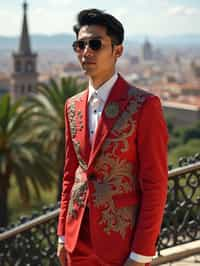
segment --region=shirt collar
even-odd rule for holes
[[[88,102],[89,102],[92,95],[92,94],[96,92],[101,99],[101,100],[105,101],[103,102],[105,103],[111,90],[113,86],[117,80],[118,79],[118,75],[116,71],[111,78],[101,85],[98,89],[97,91],[92,85],[90,81],[89,84],[89,89]]]

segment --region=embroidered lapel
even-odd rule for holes
[[[88,125],[87,120],[88,113],[87,110],[87,106],[88,90],[86,90],[81,93],[69,99],[68,108],[68,115],[70,127],[71,134],[74,147],[80,166],[85,170],[87,170],[87,168],[89,157],[91,147],[89,139]]]
[[[127,105],[128,103],[128,90],[130,86],[130,85],[124,81],[120,75],[112,90],[110,94],[106,103],[100,119],[98,125],[94,138],[92,147],[89,160],[88,167],[90,167],[94,159],[108,134],[120,116]]]

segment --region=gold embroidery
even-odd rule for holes
[[[117,208],[115,204],[115,196],[134,192],[135,186],[135,176],[133,176],[133,167],[132,163],[125,159],[120,158],[117,154],[117,148],[123,153],[128,150],[128,138],[133,135],[136,123],[134,115],[145,100],[149,94],[147,92],[141,91],[135,88],[131,88],[128,93],[129,97],[129,103],[124,111],[116,122],[109,136],[102,146],[102,152],[96,159],[94,166],[95,171],[98,173],[97,179],[89,182],[92,182],[94,186],[94,191],[92,195],[92,200],[95,207],[101,209],[101,214],[99,223],[104,225],[104,233],[109,234],[112,232],[116,232],[120,234],[122,238],[125,238],[128,228],[134,226],[136,214],[135,213],[137,206],[134,205]],[[76,181],[73,187],[69,207],[69,214],[76,219],[78,213],[76,207],[80,208],[84,206],[84,200],[88,187],[87,182],[81,182],[77,176]],[[73,142],[80,165],[83,169],[87,169],[87,165],[81,156],[80,149],[80,143],[74,139]],[[113,105],[105,112],[108,117],[112,118],[116,117],[119,111],[118,110],[117,105]],[[70,123],[72,127],[72,131],[76,137],[77,129],[72,122],[75,118],[76,114],[72,107]],[[78,111],[77,116],[78,120],[82,120],[82,114]]]
[[[76,101],[82,101],[82,95],[86,92],[81,92],[70,99],[68,107],[68,114],[70,129],[71,134],[74,147],[77,157],[79,164],[83,169],[87,169],[87,165],[83,159],[81,155],[80,148],[80,142],[75,139],[78,129],[80,132],[83,128],[83,116],[80,110],[76,111]],[[69,217],[71,217],[75,219],[77,219],[78,215],[78,209],[84,207],[85,199],[88,186],[87,182],[81,180],[81,175],[77,169],[75,177],[75,182],[72,188],[71,193],[70,199],[68,207],[68,213]],[[76,120],[77,117],[77,122]]]
[[[111,201],[108,208],[102,211],[102,218],[100,222],[100,224],[106,225],[104,227],[104,232],[108,234],[108,236],[111,232],[111,231],[119,233],[124,240],[125,237],[127,232],[127,228],[132,228],[135,224],[135,216],[136,218],[135,211],[137,207],[138,206],[129,206],[121,208],[116,208],[113,201]]]
[[[105,114],[107,117],[112,119],[116,117],[119,113],[119,104],[115,102],[112,102],[108,104],[105,109]]]
[[[116,156],[112,158],[110,154],[104,154],[100,158],[95,166],[95,170],[103,177],[103,180],[97,180],[93,181],[95,191],[93,194],[93,203],[97,208],[104,207],[104,209],[101,214],[101,218],[99,223],[104,225],[104,229],[105,233],[110,234],[110,231],[119,232],[121,235],[124,239],[127,228],[128,227],[133,225],[133,213],[125,210],[129,207],[126,207],[117,209],[115,206],[113,197],[116,195],[129,193],[133,190],[134,186],[134,178],[130,176],[132,172],[132,165],[125,160],[121,160]]]
[[[124,152],[128,151],[128,138],[133,134],[135,130],[136,124],[135,118],[133,116],[138,110],[141,105],[149,95],[150,94],[146,92],[135,88],[130,88],[128,92],[129,102],[127,106],[125,111],[121,114],[119,118],[116,122],[112,130],[109,138],[107,138],[104,144],[104,147],[109,146],[112,142],[113,148],[113,152],[114,154],[119,147],[120,147],[120,152]],[[135,99],[132,99],[134,95]]]
[[[99,162],[95,165],[95,169],[99,174],[99,176],[103,176],[103,180],[98,180],[93,181],[94,187],[95,187],[94,198],[95,205],[99,206],[102,205],[106,205],[107,201],[109,201],[115,195],[127,193],[132,191],[134,187],[134,178],[130,177],[129,177],[132,172],[132,164],[125,160],[121,160],[117,157],[112,158],[109,153],[104,155],[105,156],[101,156],[100,160],[97,161]]]
[[[78,101],[82,101],[82,95],[86,92],[82,92],[70,98],[68,109],[68,113],[70,129],[71,134],[75,152],[76,152],[77,158],[81,167],[85,170],[87,169],[87,165],[83,158],[82,159],[80,148],[80,142],[75,139],[76,135],[77,135],[77,131],[82,131],[84,126],[83,125],[83,115],[81,111],[82,110],[76,110],[76,102]],[[77,122],[76,120],[77,118]]]
[[[91,182],[94,184],[94,191],[92,199],[95,207],[100,208],[101,212],[99,223],[104,225],[104,233],[109,234],[112,232],[116,232],[120,234],[122,238],[125,238],[128,228],[134,227],[137,207],[136,205],[127,206],[118,208],[115,205],[115,196],[129,194],[135,190],[136,179],[133,175],[133,162],[130,162],[124,158],[119,158],[117,150],[118,148],[123,154],[129,149],[129,137],[133,135],[136,125],[136,121],[134,115],[138,110],[142,104],[149,95],[147,92],[134,88],[130,88],[128,93],[129,103],[124,111],[116,122],[108,137],[102,147],[101,152],[97,158],[94,165],[95,170],[98,174],[97,180]]]
[[[87,164],[84,160],[81,155],[80,146],[80,142],[75,140],[74,138],[73,143],[74,147],[79,163],[80,166],[85,170],[87,170]]]
[[[75,178],[75,182],[72,188],[71,193],[70,199],[68,207],[68,215],[73,218],[76,219],[78,214],[77,207],[78,209],[84,207],[85,200],[86,194],[88,187],[88,185],[86,181],[82,181],[79,175],[77,173],[77,175]]]
[[[83,115],[81,111],[80,110],[77,112],[78,122],[79,131],[82,131],[83,127]]]
[[[134,217],[133,213],[131,210],[132,206],[130,207],[116,208],[112,196],[113,192],[112,188],[112,184],[104,183],[100,183],[94,182],[95,190],[96,190],[94,203],[97,208],[104,206],[104,210],[102,210],[101,217],[99,223],[104,225],[104,232],[110,235],[111,231],[118,232],[121,234],[122,238],[124,238],[128,227],[133,227],[134,225],[133,221]],[[131,189],[127,187],[128,188],[127,190]]]
[[[68,116],[70,128],[70,130],[72,138],[76,138],[75,137],[77,133],[77,130],[75,118],[76,114],[75,109],[75,105],[73,101],[72,101],[68,107]]]
[[[115,153],[118,147],[119,148],[120,146],[120,150],[121,152],[125,152],[128,150],[129,146],[128,142],[128,138],[134,133],[135,129],[135,121],[130,115],[128,112],[125,112],[122,116],[116,123],[114,127],[111,132],[112,133],[111,137],[107,138],[103,146],[103,149],[106,149],[104,148],[109,146],[108,145],[112,143],[113,145],[113,152]]]
[[[81,111],[76,112],[75,103],[74,101],[71,101],[69,106],[68,109],[68,115],[70,127],[71,134],[72,138],[75,138],[77,133],[77,130],[82,131],[83,127],[83,115]],[[78,121],[76,123],[76,116]]]
[[[82,97],[85,92],[84,91],[74,96],[69,99],[69,102],[67,110],[68,110],[68,115],[70,127],[70,131],[71,131],[72,138],[76,138],[75,137],[77,133],[76,113],[75,103],[78,101],[82,101]],[[77,115],[78,115],[79,120],[78,127],[79,125],[79,130],[81,129],[82,131],[83,125],[82,119],[83,117],[81,111],[79,110]]]

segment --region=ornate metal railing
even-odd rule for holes
[[[179,164],[180,168],[169,170],[169,187],[168,198],[165,210],[164,219],[159,242],[158,243],[158,251],[174,246],[190,242],[196,240],[200,240],[200,155],[197,155],[192,158],[180,160]],[[58,205],[48,208],[44,208],[43,214],[38,217],[33,216],[29,218],[21,218],[20,222],[17,226],[12,225],[6,229],[1,229],[0,234],[0,266],[54,266],[59,265],[56,255],[56,246],[57,240],[56,231],[57,219],[59,211]]]
[[[43,214],[36,218],[32,217],[28,219],[27,217],[22,217],[20,220],[20,225],[15,227],[11,226],[8,230],[0,233],[0,265],[3,266],[53,266],[60,265],[56,256],[56,245],[57,241],[56,232],[57,221],[59,210],[58,206],[51,206],[53,207],[43,209]]]
[[[200,155],[196,155],[195,157],[186,159],[186,157],[179,161],[180,167],[173,170],[169,171],[168,194],[163,223],[159,241],[158,244],[158,252],[164,249],[183,244],[196,240],[200,240]]]

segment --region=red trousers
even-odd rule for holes
[[[93,250],[92,247],[90,235],[89,224],[89,210],[90,209],[86,208],[81,226],[78,241],[75,249],[72,253],[68,253],[67,256],[67,266],[108,266],[108,264],[103,263],[96,255]]]
[[[89,226],[89,211],[86,207],[86,209],[81,227],[77,244],[75,250],[71,253],[67,253],[67,261],[66,266],[122,266],[124,265],[114,264],[108,264],[102,261],[94,252],[91,241]],[[151,264],[146,264],[146,266],[148,266]]]

